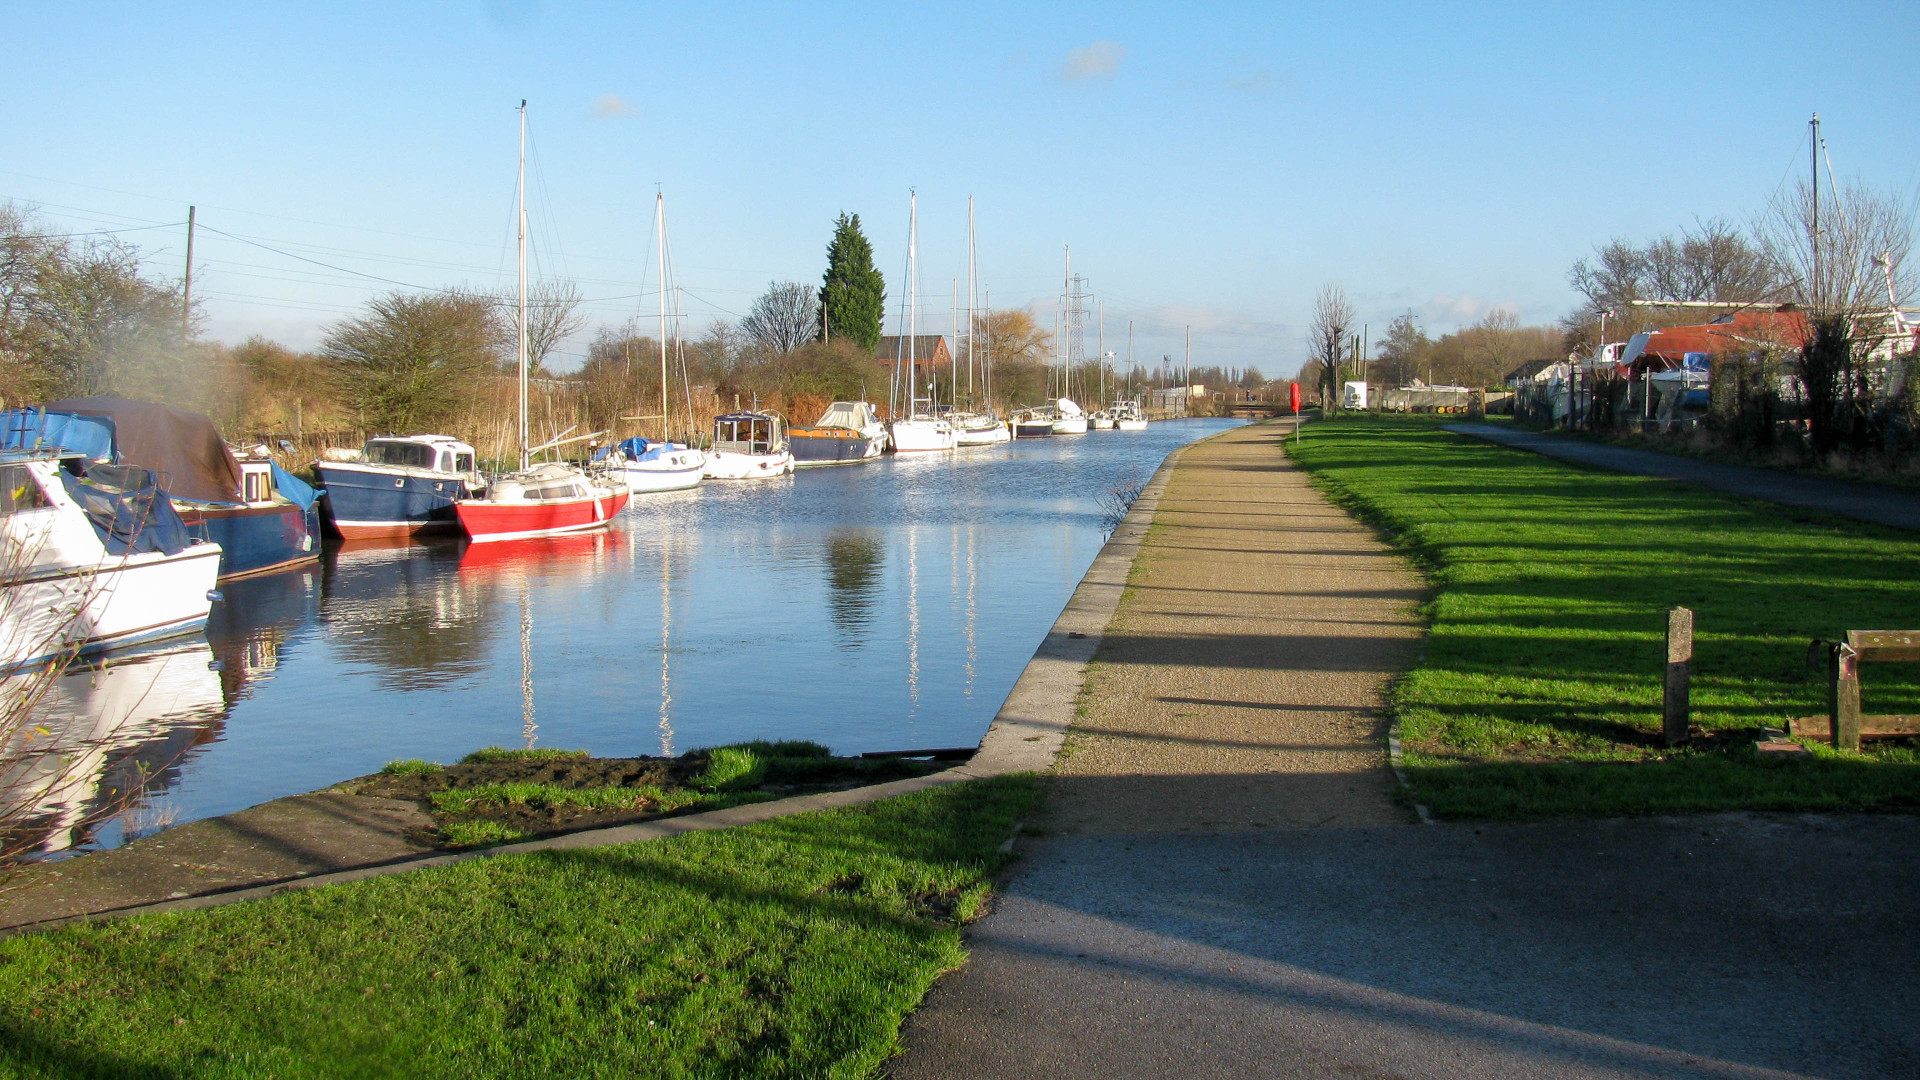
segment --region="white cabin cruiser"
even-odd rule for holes
[[[86,465],[87,478],[75,474],[85,459],[24,452],[0,456],[0,673],[118,646],[196,631],[207,623],[223,551],[217,543],[195,542],[169,498],[146,469],[98,464]]]
[[[1116,429],[1122,431],[1143,431],[1147,429],[1147,421],[1141,413],[1137,402],[1132,400],[1125,400],[1114,403],[1113,411]]]
[[[789,449],[781,418],[775,414],[749,411],[722,415],[715,418],[714,439],[704,467],[704,476],[708,479],[757,479],[792,474],[796,461]]]

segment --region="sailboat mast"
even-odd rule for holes
[[[1104,300],[1097,300],[1098,317],[1097,346],[1100,377],[1099,390],[1099,399],[1103,408],[1107,400],[1107,368],[1106,351],[1104,347]]]
[[[916,412],[918,371],[917,366],[917,193],[910,191],[910,220],[908,258],[908,332],[909,387],[909,416]]]
[[[959,338],[958,315],[958,280],[953,278],[950,322],[953,340],[953,350],[950,356],[950,397],[957,398],[959,383],[958,376]]]
[[[968,235],[969,239],[968,278],[968,314],[967,339],[968,376],[967,385],[970,407],[974,407],[974,371],[975,367],[974,350],[978,303],[977,267],[974,200],[971,194],[968,198]]]
[[[659,327],[661,374],[661,430],[662,442],[668,441],[668,342],[667,319],[666,245],[663,192],[656,192],[656,230],[658,238],[659,278]]]
[[[1128,353],[1129,369],[1127,391],[1127,397],[1131,399],[1133,395],[1131,380],[1134,375],[1134,321],[1129,319],[1128,328]]]
[[[517,188],[517,365],[518,387],[518,427],[520,451],[520,468],[524,471],[530,467],[530,440],[528,402],[529,384],[528,357],[527,276],[527,218],[525,196],[526,100],[522,99],[519,111],[519,158]]]

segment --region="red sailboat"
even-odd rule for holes
[[[562,462],[532,465],[528,421],[528,349],[525,181],[525,134],[526,106],[523,100],[520,110],[521,144],[518,190],[518,350],[520,471],[490,483],[483,497],[459,500],[454,507],[462,529],[476,542],[548,536],[603,527],[629,501],[628,487]],[[573,439],[558,439],[544,445],[541,449],[596,436],[584,436]]]

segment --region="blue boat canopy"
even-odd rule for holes
[[[97,461],[111,461],[114,453],[115,426],[110,418],[25,408],[0,412],[0,449],[37,450],[66,450]]]
[[[110,554],[120,556],[157,552],[176,554],[189,546],[189,532],[166,493],[159,489],[151,472],[145,469],[105,465],[93,465],[85,481],[63,470],[59,473],[69,495],[79,504]]]

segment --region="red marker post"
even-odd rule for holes
[[[1290,407],[1296,421],[1295,429],[1296,433],[1296,441],[1298,441],[1300,429],[1301,390],[1297,382],[1290,383],[1289,398]]]

